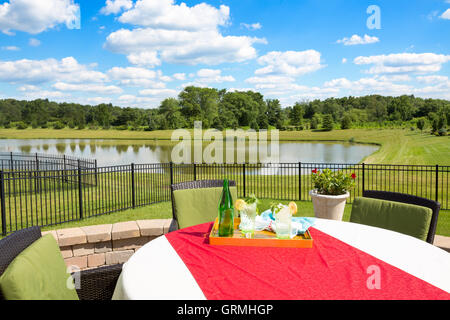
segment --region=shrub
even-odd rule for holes
[[[11,124],[12,123],[6,123],[5,125],[4,123],[4,128],[8,129],[12,127]]]
[[[64,128],[65,126],[65,124],[64,123],[60,121],[56,121],[53,125],[53,129],[59,130]]]
[[[344,115],[341,121],[341,129],[350,129],[352,121],[350,116],[348,115]]]
[[[16,123],[16,128],[21,130],[26,129],[28,128],[28,124],[22,121],[20,121]]]
[[[41,124],[41,126],[39,126],[43,129],[47,129],[48,127],[48,123],[44,122],[46,123]]]

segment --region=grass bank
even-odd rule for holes
[[[352,141],[356,143],[375,144],[380,146],[379,150],[367,157],[364,162],[368,163],[399,164],[448,165],[450,153],[450,136],[437,137],[417,130],[413,131],[406,129],[373,129],[359,129],[335,130],[328,132],[317,132],[309,130],[299,131],[286,131],[280,132],[280,141],[316,141],[347,142]],[[0,139],[89,139],[134,140],[149,140],[166,141],[171,139],[172,130],[146,132],[142,131],[114,130],[88,130],[64,129],[60,130],[48,129],[28,129],[22,130],[1,128],[0,133]]]

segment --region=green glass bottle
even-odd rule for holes
[[[234,229],[234,210],[233,201],[229,187],[229,183],[227,179],[224,179],[223,184],[223,188],[218,210],[219,212],[219,237],[229,237],[233,235]]]

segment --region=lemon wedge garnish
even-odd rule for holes
[[[237,199],[234,205],[235,207],[238,211],[242,211],[245,207],[246,206],[246,202],[245,201],[241,199]]]
[[[295,202],[290,202],[288,205],[291,214],[294,215],[297,213],[297,206]]]

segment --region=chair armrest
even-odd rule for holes
[[[122,264],[118,264],[116,265],[108,266],[82,271],[81,270],[80,277],[80,287],[77,291],[80,300],[111,300],[113,295],[118,278],[122,270]]]

